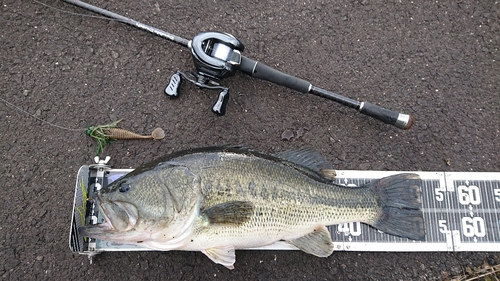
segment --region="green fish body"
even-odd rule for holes
[[[234,267],[236,249],[264,246],[283,240],[308,253],[321,257],[328,257],[333,251],[333,244],[326,226],[354,221],[366,223],[386,233],[415,240],[423,240],[425,235],[420,198],[419,177],[415,174],[400,174],[373,181],[361,187],[353,188],[332,184],[332,167],[318,154],[309,150],[288,151],[273,156],[238,147],[215,147],[192,150],[176,153],[140,167],[101,190],[96,203],[104,218],[103,224],[84,227],[80,229],[85,236],[126,244],[136,244],[156,250],[180,250],[201,251],[215,262],[230,268]]]

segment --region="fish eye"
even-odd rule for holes
[[[119,192],[124,193],[128,192],[130,188],[130,185],[128,183],[124,182],[125,183],[120,184]]]

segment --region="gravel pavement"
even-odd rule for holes
[[[88,1],[93,4],[186,38],[208,30],[231,33],[244,43],[246,56],[324,88],[361,101],[367,101],[415,116],[415,123],[411,129],[404,131],[362,115],[351,109],[313,95],[303,94],[238,73],[221,82],[230,89],[230,100],[225,117],[215,117],[210,110],[217,94],[183,83],[179,99],[170,100],[162,93],[170,75],[177,70],[189,71],[194,69],[190,53],[184,47],[121,23],[85,16],[94,14],[61,1],[43,0],[50,8],[34,1],[2,0],[0,20],[1,54],[0,97],[43,120],[71,130],[48,125],[0,101],[0,274],[3,280],[386,280],[443,280],[484,264],[500,263],[500,254],[479,252],[445,253],[337,252],[327,258],[319,258],[297,251],[238,251],[234,271],[215,264],[199,252],[129,252],[107,253],[97,256],[91,266],[85,257],[70,252],[67,241],[70,223],[76,174],[80,166],[90,164],[96,148],[95,142],[84,134],[84,127],[123,119],[120,127],[148,135],[155,127],[162,127],[168,135],[162,140],[115,141],[100,156],[109,155],[114,168],[132,168],[166,154],[186,148],[230,144],[242,145],[269,153],[305,147],[319,151],[340,170],[448,171],[499,172],[500,55],[500,4],[496,1],[311,1],[158,1]],[[289,141],[281,138],[287,129],[296,134]]]

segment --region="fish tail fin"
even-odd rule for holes
[[[370,223],[374,227],[386,233],[415,240],[425,240],[425,230],[422,210],[421,205],[420,178],[418,174],[404,173],[387,177],[368,183],[368,187],[372,189],[377,196],[380,210],[380,216]]]

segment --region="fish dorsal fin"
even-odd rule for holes
[[[316,228],[313,232],[299,238],[287,241],[289,243],[295,246],[301,250],[307,253],[320,257],[327,257],[333,253],[334,247],[333,243],[330,236],[329,232],[325,226],[321,226]]]
[[[323,169],[319,171],[319,174],[324,178],[330,180],[334,180],[336,176],[336,171],[333,169]]]
[[[201,211],[200,215],[204,217],[208,222],[210,224],[227,224],[240,225],[248,221],[252,216],[254,211],[254,207],[253,203],[246,201],[230,201],[219,204],[211,206]]]
[[[303,148],[298,150],[290,150],[281,152],[276,154],[277,157],[284,159],[297,165],[303,167],[307,168],[311,170],[321,177],[328,180],[332,180],[335,178],[336,174],[330,162],[327,161],[320,153],[308,148]]]
[[[235,257],[235,251],[234,247],[230,245],[226,245],[226,246],[215,247],[202,250],[202,254],[203,253],[215,263],[223,265],[229,269],[234,269]]]

